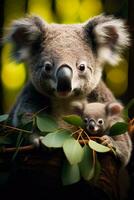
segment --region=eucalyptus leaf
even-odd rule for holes
[[[96,151],[97,152],[104,153],[110,151],[110,148],[101,144],[98,143],[90,139],[88,143],[90,148]]]
[[[118,122],[112,126],[109,131],[109,135],[112,136],[120,135],[123,134],[128,131],[128,124],[123,122]]]
[[[57,123],[51,116],[47,115],[41,115],[36,117],[37,123],[37,127],[38,127],[40,131],[45,132],[52,132],[56,130],[57,128],[58,130],[58,124]]]
[[[70,164],[74,165],[72,164],[76,164],[80,162],[81,162],[83,155],[84,152],[83,149],[77,140],[75,140],[72,136],[71,138],[66,140],[63,145],[63,149],[65,154],[67,158],[70,163]]]
[[[79,181],[80,179],[80,174],[78,164],[70,165],[66,160],[63,165],[62,174],[62,181],[63,185],[68,185],[73,184]]]
[[[83,158],[81,162],[79,164],[80,171],[81,175],[84,179],[88,181],[92,179],[94,176],[95,171],[95,167],[93,163],[93,150],[91,150],[86,144],[83,148],[84,152]]]
[[[2,122],[8,119],[9,115],[7,114],[2,114],[4,115],[0,115],[0,122]]]
[[[69,116],[64,116],[63,119],[64,121],[72,125],[79,127],[84,127],[84,122],[80,116],[76,115],[67,115]]]
[[[64,142],[71,137],[71,132],[67,130],[63,129],[62,130],[58,130],[55,132],[47,134],[45,137],[42,137],[41,141],[45,146],[50,147],[62,147]]]

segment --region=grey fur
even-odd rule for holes
[[[47,108],[43,111],[49,113],[56,118],[66,114],[71,114],[70,106],[72,101],[78,100],[82,101],[87,99],[90,102],[98,101],[99,102],[107,102],[116,101],[112,93],[101,80],[103,65],[106,61],[111,63],[111,56],[117,61],[113,64],[116,64],[121,52],[128,44],[128,34],[125,26],[122,20],[111,17],[100,15],[84,23],[68,25],[62,24],[48,24],[37,16],[30,16],[23,19],[16,20],[12,25],[8,36],[7,37],[9,41],[13,44],[12,56],[19,62],[24,61],[28,66],[30,77],[30,79],[24,88],[10,113],[11,123],[15,126],[20,126],[21,122],[21,118],[20,114],[24,115],[28,112],[36,112],[43,108]],[[73,71],[68,73],[68,70],[64,70],[65,74],[64,78],[68,77],[68,80],[62,89],[62,93],[57,90],[59,82],[58,70],[65,65]],[[118,137],[121,149],[124,151],[124,146],[128,145],[127,136]],[[80,69],[80,64],[84,65],[84,70]],[[105,52],[109,53],[108,54],[106,59]]]

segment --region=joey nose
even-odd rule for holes
[[[70,92],[72,89],[71,80],[72,82],[72,75],[73,73],[71,67],[69,65],[63,64],[65,65],[61,65],[56,74],[57,84],[57,92]]]
[[[93,125],[89,125],[89,129],[92,130],[96,129],[95,128],[95,126]]]
[[[94,131],[96,126],[95,122],[92,120],[89,122],[89,127],[88,125],[89,130]]]

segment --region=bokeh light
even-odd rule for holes
[[[114,92],[115,96],[117,96],[117,97],[122,95],[126,90],[128,85],[128,65],[127,60],[123,59],[122,60],[116,67],[113,67],[107,66],[106,73],[106,83],[110,89]]]
[[[15,90],[19,88],[24,84],[25,80],[25,69],[23,64],[20,64],[16,66],[17,65],[13,62],[12,62],[7,65],[3,66],[2,73],[1,72],[2,76],[1,74],[2,77],[2,81],[4,85],[5,86],[9,89]]]
[[[102,0],[85,0],[81,1],[81,3],[79,11],[79,16],[81,21],[85,21],[86,20],[89,18],[99,14],[103,12],[103,7],[101,1]]]
[[[24,83],[26,78],[26,74],[24,64],[18,64],[14,62],[12,62],[9,56],[10,49],[11,49],[10,45],[5,45],[2,52],[2,69],[1,76],[2,82],[5,87],[9,89],[10,88],[11,90],[15,90],[21,87]]]
[[[79,0],[68,0],[64,1],[64,2],[63,4],[63,0],[56,0],[56,10],[58,14],[59,18],[63,20],[61,20],[63,24],[64,23],[72,23],[77,21],[78,17],[79,8],[80,4]]]
[[[51,8],[52,1],[48,0],[29,0],[28,3],[28,10],[29,14],[37,15],[41,17],[47,21],[50,22],[54,21],[53,20],[53,14]]]
[[[83,1],[77,0],[66,0],[63,4],[63,0],[56,0],[56,5],[57,13],[60,18],[62,23],[73,23],[78,21],[82,21],[82,22],[86,20],[95,15],[96,15],[100,14],[103,10],[103,9],[102,5],[101,0],[93,0],[95,1],[89,0],[81,0]]]

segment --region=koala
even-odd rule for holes
[[[11,43],[12,45],[11,57],[18,62],[24,62],[28,69],[29,75],[29,79],[17,99],[9,114],[9,123],[13,126],[21,128],[22,120],[26,115],[28,113],[35,114],[41,110],[45,113],[49,114],[59,121],[63,115],[72,114],[71,104],[73,101],[77,101],[81,102],[86,100],[90,103],[95,102],[108,103],[116,100],[113,94],[105,84],[102,79],[103,67],[106,62],[114,66],[119,62],[123,50],[129,46],[129,34],[123,21],[112,16],[99,15],[82,23],[76,24],[59,24],[53,23],[49,24],[38,16],[27,16],[21,19],[15,20],[12,24],[6,37],[7,41]],[[42,171],[46,176],[43,180],[43,189],[44,187],[45,181],[58,179],[53,178],[53,175],[60,177],[57,174],[59,170],[55,174],[55,170],[50,172],[55,166],[59,165],[59,161],[54,166],[53,161],[54,157],[52,152],[51,157],[46,150],[43,157],[46,163]],[[116,136],[116,144],[124,144],[119,147],[128,146],[128,137],[126,133],[124,137]],[[87,190],[93,200],[92,195],[98,195],[100,190],[96,192],[89,192],[89,185]],[[80,191],[76,186],[76,193],[84,194],[81,191],[82,187],[80,187]],[[120,150],[126,154],[127,152],[123,149],[128,149],[127,147]],[[30,195],[35,191],[32,187]],[[58,185],[58,181],[53,186],[55,187]],[[50,189],[52,188],[52,184],[50,184]],[[66,193],[69,197],[69,191]],[[52,193],[49,191],[48,196]],[[84,192],[86,186],[84,184]],[[109,172],[113,172],[110,169]]]
[[[114,96],[101,79],[103,69],[103,65],[107,62],[114,65],[119,61],[122,50],[129,45],[129,35],[123,21],[112,16],[108,16],[100,15],[80,24],[49,24],[37,16],[29,16],[25,18],[14,21],[11,26],[7,39],[13,46],[11,54],[13,59],[14,59],[18,62],[23,62],[27,65],[29,73],[29,79],[23,89],[10,113],[10,121],[13,126],[21,126],[21,116],[27,113],[34,113],[44,108],[44,112],[48,113],[55,117],[70,114],[70,105],[73,100],[84,100],[86,99],[90,102],[98,101],[101,102],[108,102],[116,100]]]
[[[77,102],[73,102],[72,105],[74,108],[75,112],[79,114],[82,118],[85,123],[85,130],[88,134],[90,136],[100,136],[101,144],[114,148],[117,154],[117,156],[121,162],[122,165],[125,166],[127,165],[130,159],[132,148],[132,143],[129,135],[127,132],[123,134],[116,136],[109,136],[109,130],[112,126],[114,124],[117,122],[123,122],[123,118],[122,114],[123,106],[122,104],[118,102],[102,103],[96,102],[92,103],[84,102],[83,103]]]

